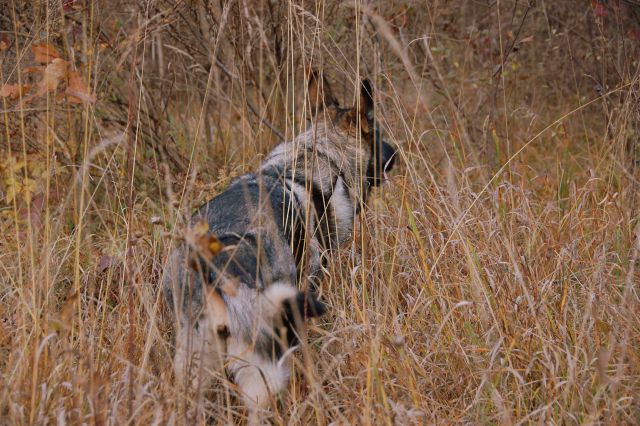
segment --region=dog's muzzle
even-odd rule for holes
[[[381,139],[377,139],[374,155],[368,167],[367,176],[368,181],[371,186],[377,186],[381,184],[386,177],[386,175],[394,166],[396,154],[396,149],[391,145]]]
[[[389,144],[383,141],[382,142],[381,153],[381,157],[382,169],[383,175],[388,172],[393,168],[395,162],[396,150]]]

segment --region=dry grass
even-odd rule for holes
[[[339,249],[322,291],[331,313],[311,327],[307,346],[296,358],[298,367],[288,395],[274,405],[269,421],[274,424],[493,423],[632,424],[640,420],[640,307],[638,290],[640,237],[638,60],[640,32],[637,7],[630,1],[599,3],[501,0],[497,2],[341,2],[330,0],[304,3],[152,0],[135,5],[119,0],[26,2],[6,0],[0,6],[1,84],[38,83],[32,47],[48,41],[81,75],[97,102],[72,103],[60,95],[69,82],[61,81],[59,89],[30,99],[2,97],[0,189],[0,424],[146,424],[185,423],[187,408],[197,403],[210,423],[244,422],[247,414],[224,377],[209,401],[187,401],[171,374],[172,326],[157,285],[163,264],[190,211],[225,187],[232,177],[252,169],[279,140],[278,132],[289,138],[304,128],[302,68],[310,62],[327,72],[344,104],[351,104],[358,74],[376,82],[377,115],[389,141],[399,146],[401,164],[384,187],[374,193],[353,242]]]

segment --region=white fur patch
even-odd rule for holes
[[[282,307],[285,301],[296,297],[298,290],[293,286],[287,283],[281,282],[275,282],[264,290],[262,308],[263,317],[268,324],[272,323],[273,319],[281,316],[282,312]]]
[[[295,195],[295,198],[301,203],[304,210],[309,212],[309,205],[310,197],[308,192],[304,186],[297,183],[292,180],[287,180],[287,183],[291,190]]]
[[[229,368],[233,375],[235,382],[241,390],[243,399],[248,407],[253,407],[264,408],[269,405],[270,395],[275,395],[281,392],[287,388],[290,375],[290,363],[284,358],[277,362],[266,359],[250,351],[241,359],[235,359],[230,362]]]
[[[315,228],[315,214],[310,214],[304,219],[308,219],[306,247],[311,265],[313,270],[320,268],[321,263],[320,254],[322,248],[317,238],[317,234],[312,234],[310,239],[308,236],[312,232],[308,231]],[[297,183],[292,180],[287,180],[288,189],[295,194],[295,198],[303,205],[301,206],[305,213],[311,211],[310,202],[310,196],[305,186]]]
[[[350,201],[347,193],[345,183],[341,177],[338,177],[334,191],[330,200],[330,204],[333,210],[333,216],[335,219],[336,227],[335,231],[339,242],[343,241],[351,235],[353,225],[354,207]]]

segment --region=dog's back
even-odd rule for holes
[[[226,249],[214,257],[211,265],[204,265],[209,276],[204,280],[216,285],[215,280],[233,276],[251,288],[260,288],[264,284],[276,280],[296,284],[296,266],[289,244],[292,227],[285,227],[282,220],[275,220],[288,213],[283,209],[288,197],[280,183],[269,177],[258,177],[254,173],[237,178],[225,191],[199,208],[191,220],[191,229],[200,222],[205,222],[207,231],[215,235]],[[172,274],[165,274],[164,287],[168,301],[179,304],[171,307],[178,309],[185,309],[184,303],[191,304],[202,300],[203,279],[196,274],[190,288],[192,295],[174,293],[187,291],[181,284],[189,270],[189,245],[180,248],[172,257],[170,264]],[[300,220],[298,213],[291,210],[289,214],[296,223]],[[264,260],[260,271],[258,259]],[[219,276],[221,271],[225,272],[224,276]],[[177,284],[179,288],[172,289]]]

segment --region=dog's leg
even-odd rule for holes
[[[226,352],[226,343],[229,332],[226,309],[223,300],[215,290],[207,290],[207,296],[205,308],[194,324],[182,324],[176,335],[176,351],[174,361],[174,367],[177,382],[186,388],[188,400],[195,402],[196,414],[201,406],[204,394],[210,389],[216,372],[224,372],[224,359]]]
[[[247,354],[245,349],[245,356],[241,359],[236,359],[230,362],[229,369],[238,388],[243,401],[249,412],[249,425],[260,424],[259,417],[261,411],[267,409],[274,398],[287,389],[290,375],[291,367],[287,355],[279,360],[266,359],[253,351]]]
[[[280,364],[274,361],[260,359],[261,357],[255,356],[251,363],[248,363],[238,369],[234,377],[243,394],[243,398],[248,406],[255,406],[259,408],[267,408],[272,397],[286,390],[290,374],[290,369],[288,363]]]
[[[210,389],[216,371],[221,371],[223,365],[222,352],[219,347],[217,340],[208,338],[205,324],[200,324],[198,328],[185,326],[180,328],[176,337],[176,351],[174,359],[174,368],[177,384],[184,387],[189,408],[187,412],[189,418],[195,418],[201,411],[204,394]]]

